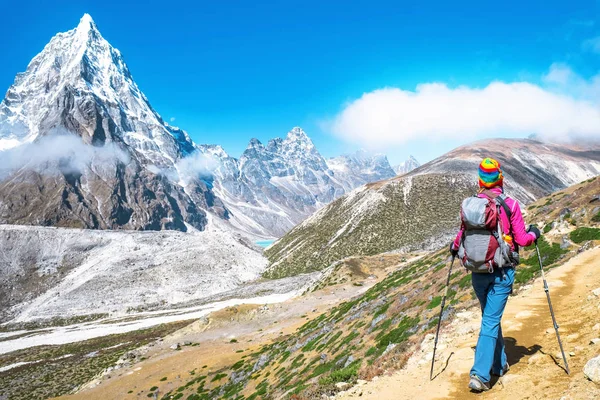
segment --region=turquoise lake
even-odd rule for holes
[[[259,246],[266,248],[272,244],[276,241],[276,239],[272,239],[270,240],[266,240],[256,241],[255,243]]]

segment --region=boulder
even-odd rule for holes
[[[344,368],[348,367],[348,366],[356,360],[354,358],[351,354],[347,359],[345,363],[344,364]]]
[[[386,348],[384,352],[383,353],[384,355],[388,353],[392,350],[398,345],[394,343],[390,343]]]
[[[600,356],[596,356],[598,357],[593,358],[587,362],[585,366],[583,371],[586,378],[595,383],[600,384]]]

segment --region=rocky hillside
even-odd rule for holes
[[[339,199],[325,207],[296,227],[265,251],[272,265],[266,275],[270,277],[280,277],[307,271],[321,270],[333,262],[349,256],[375,254],[386,251],[426,248],[448,242],[457,229],[460,201],[476,192],[477,166],[485,154],[499,159],[504,166],[507,193],[525,204],[560,189],[600,174],[600,147],[579,148],[574,146],[553,145],[527,140],[490,140],[459,148],[405,175],[385,181],[366,185]]]
[[[447,242],[454,228],[457,224],[460,201],[471,194],[476,190],[472,180],[461,176],[456,177],[431,174],[400,179],[392,183],[386,181],[364,186],[339,199],[322,209],[298,226],[268,249],[266,254],[272,264],[266,273],[267,277],[280,277],[308,271],[321,270],[337,260],[356,255],[371,255],[402,248],[408,250],[429,249],[440,245],[433,238],[444,237]]]
[[[497,159],[502,163],[505,180],[505,186],[506,192],[523,203],[527,204],[547,195],[600,174],[600,142],[574,145],[564,143],[560,144],[544,143],[537,141],[525,139],[495,139],[478,141],[466,146],[462,146],[426,164],[414,171],[415,174],[445,173],[457,173],[466,174],[476,179],[478,165],[483,158],[490,157]]]
[[[169,307],[173,305],[206,298],[238,287],[243,283],[257,278],[266,266],[266,262],[258,249],[254,249],[242,240],[211,226],[201,232],[186,233],[174,232],[112,232],[59,228],[0,225],[0,270],[3,276],[0,280],[0,321],[26,322],[40,319],[65,318],[95,314],[123,314],[127,312]]]

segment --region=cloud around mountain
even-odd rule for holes
[[[328,130],[348,141],[373,148],[398,145],[425,139],[435,140],[452,139],[470,140],[500,136],[527,136],[533,134],[540,138],[554,141],[591,140],[600,138],[600,74],[589,79],[585,79],[577,75],[567,65],[555,64],[542,79],[540,84],[525,82],[508,83],[495,81],[482,88],[463,86],[453,88],[443,83],[427,83],[418,85],[414,91],[391,87],[372,91],[351,102],[328,124]]]
[[[82,173],[93,163],[96,167],[117,162],[128,164],[131,157],[114,143],[108,143],[102,146],[92,146],[84,143],[81,138],[63,129],[54,129],[50,135],[43,137],[36,141],[0,151],[0,179],[4,178],[20,168],[27,168],[48,175],[76,173]]]

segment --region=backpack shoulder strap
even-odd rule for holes
[[[497,196],[495,200],[497,201],[504,210],[510,222],[512,215],[512,213],[505,201],[506,196],[504,195],[499,195],[501,196]]]

